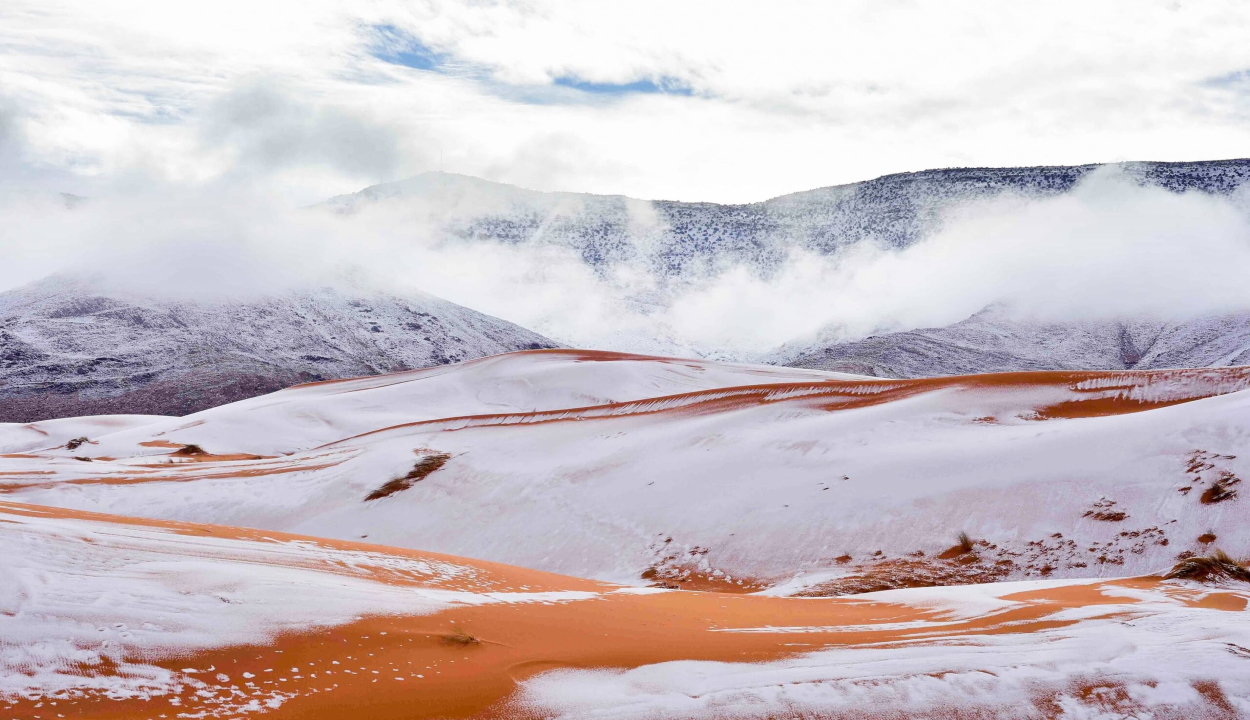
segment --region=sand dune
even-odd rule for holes
[[[1023,373],[916,380],[880,380],[789,369],[571,351],[543,351],[493,357],[453,367],[299,387],[183,418],[165,420],[93,438],[90,445],[0,457],[0,491],[17,501],[143,517],[244,526],[443,552],[625,584],[821,595],[910,586],[1032,578],[1119,577],[1170,568],[1180,554],[1250,547],[1239,494],[1246,458],[1238,456],[1250,426],[1247,368],[1137,372]],[[970,552],[950,552],[960,531],[970,535]]]
[[[149,521],[8,503],[0,505],[6,588],[0,622],[0,707],[8,716],[127,717],[302,717],[762,717],[799,710],[821,717],[863,716],[866,701],[881,718],[922,709],[952,711],[952,718],[992,712],[1001,717],[1057,717],[1110,710],[1151,712],[1156,717],[1221,717],[1250,710],[1250,617],[1246,587],[1215,588],[1153,578],[1093,582],[1053,581],[902,591],[820,600],[633,589],[436,554],[225,527]]]
[[[56,449],[64,446],[72,440],[82,437],[92,438],[140,427],[169,419],[163,416],[139,415],[102,415],[50,420],[32,423],[0,423],[0,453],[7,454]]]

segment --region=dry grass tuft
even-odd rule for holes
[[[960,585],[996,582],[1005,578],[1011,571],[1011,567],[983,561],[975,553],[963,553],[947,561],[931,559],[896,558],[858,567],[854,573],[812,586],[795,594],[796,597],[824,597],[848,595],[892,589]],[[958,551],[957,545],[951,551]]]
[[[1091,518],[1098,521],[1109,522],[1117,522],[1125,520],[1129,516],[1125,512],[1115,509],[1116,503],[1114,500],[1110,500],[1104,497],[1094,504],[1091,509],[1084,513],[1083,517]]]
[[[202,447],[196,444],[187,444],[171,454],[175,456],[195,456],[208,454]]]
[[[1250,582],[1250,570],[1229,556],[1222,550],[1216,549],[1211,555],[1187,558],[1177,563],[1164,577],[1168,579],[1184,579],[1209,582],[1229,579]]]
[[[84,444],[90,442],[86,436],[70,439],[65,446],[67,450],[75,450]]]
[[[444,635],[442,639],[444,643],[453,645],[464,646],[480,644],[481,642],[478,638],[469,633],[462,628],[458,627],[451,633]]]
[[[365,501],[371,501],[387,497],[401,491],[405,490],[444,466],[451,456],[443,453],[437,453],[421,458],[405,476],[391,480],[371,492],[365,497]]]
[[[1213,504],[1234,498],[1237,494],[1237,490],[1231,487],[1241,481],[1234,476],[1227,474],[1217,480],[1208,488],[1204,491],[1200,497],[1200,502],[1204,504]]]
[[[976,554],[976,542],[965,532],[960,532],[957,537],[957,543],[936,556],[938,560],[956,560],[960,562],[977,562],[979,556]]]
[[[969,553],[973,551],[975,546],[973,541],[966,532],[960,532],[958,536],[958,546],[962,552]]]

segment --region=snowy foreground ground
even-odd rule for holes
[[[1074,717],[1228,718],[1250,716],[1250,583],[1198,584],[1159,577],[1181,557],[1250,548],[1242,485],[1250,420],[1250,370],[1239,368],[1131,373],[1032,373],[895,381],[811,371],[568,351],[538,351],[395,375],[303,386],[184,417],[93,417],[0,428],[0,717],[534,717],[605,718]]]
[[[808,599],[625,588],[493,564],[416,552],[211,526],[131,520],[5,503],[0,506],[0,551],[6,584],[0,599],[0,706],[9,717],[234,717],[255,713],[278,717],[425,717],[485,714],[510,717],[774,717],[785,713],[829,717],[911,714],[1013,717],[1230,717],[1250,712],[1250,587],[1207,587],[1148,578],[1096,581],[1037,581],[889,591],[844,598]]]

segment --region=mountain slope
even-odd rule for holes
[[[555,342],[515,325],[428,295],[399,296],[367,288],[326,287],[245,298],[184,300],[134,293],[97,280],[56,276],[0,295],[0,421],[23,422],[76,415],[103,414],[181,415],[303,382],[374,374],[449,363],[520,349],[557,346]]]
[[[1000,308],[991,308],[951,326],[887,334],[852,342],[816,342],[799,349],[777,354],[777,362],[790,366],[847,372],[884,377],[906,378],[1026,370],[1111,370],[1233,366],[1250,364],[1250,314],[1236,314],[1177,321],[1144,320],[1124,321],[1047,322],[1016,318]]]

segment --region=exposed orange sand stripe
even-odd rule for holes
[[[125,485],[162,482],[186,482],[204,480],[268,476],[307,471],[316,471],[333,467],[343,462],[342,458],[330,462],[304,463],[297,461],[233,466],[228,463],[252,463],[256,461],[269,461],[275,458],[260,456],[211,456],[211,460],[185,461],[176,464],[143,466],[144,475],[117,475],[59,480],[43,483],[16,483],[0,484],[0,495],[27,490],[55,487],[65,485]],[[39,475],[55,475],[56,471],[13,471],[0,472],[0,476],[29,477]],[[212,464],[214,461],[222,463],[221,470]],[[101,463],[112,459],[106,458],[97,458]]]
[[[585,421],[631,416],[708,414],[753,406],[789,402],[809,403],[828,411],[860,408],[877,405],[925,392],[946,389],[1060,388],[1089,397],[1068,400],[1052,405],[1033,408],[1035,420],[1084,418],[1133,413],[1175,405],[1219,394],[1214,386],[1209,392],[1176,399],[1144,400],[1108,394],[1143,386],[1151,379],[1217,374],[1229,379],[1250,378],[1250,367],[1146,371],[1049,371],[1002,373],[907,380],[836,380],[735,386],[590,406],[542,411],[467,415],[404,423],[366,432],[319,446],[325,448],[390,431],[417,428],[452,430],[483,424],[499,427]],[[1079,388],[1081,382],[1123,377],[1142,380],[1113,387]]]

